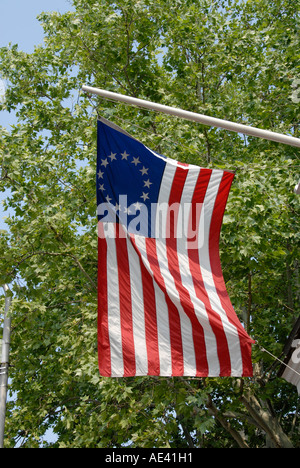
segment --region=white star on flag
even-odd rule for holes
[[[136,167],[140,162],[139,157],[135,158],[134,156],[133,158],[132,165],[133,163]]]
[[[144,165],[142,169],[140,169],[140,171],[142,174],[143,175],[148,174],[148,170],[150,169],[144,167]]]
[[[127,160],[128,156],[130,156],[126,151],[126,149],[122,154],[121,152],[122,160]]]
[[[105,167],[106,169],[106,167],[109,163],[107,159],[103,160],[102,159],[101,165]]]
[[[152,185],[152,184],[149,179],[146,181],[144,181],[144,187],[146,187],[150,189],[150,185]]]

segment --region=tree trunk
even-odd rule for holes
[[[259,428],[265,432],[268,440],[268,444],[270,447],[270,442],[272,442],[273,446],[277,448],[294,448],[292,443],[289,438],[284,432],[282,428],[274,416],[270,412],[268,408],[266,408],[262,401],[261,403],[249,390],[243,394],[241,398],[242,401]]]

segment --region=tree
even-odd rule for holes
[[[76,12],[43,14],[39,17],[45,31],[45,43],[27,55],[14,45],[0,49],[0,77],[6,80],[7,90],[2,109],[17,111],[18,123],[10,129],[0,128],[0,191],[11,190],[4,207],[15,210],[8,220],[9,231],[0,233],[0,283],[9,283],[13,289],[13,322],[10,378],[14,398],[8,405],[6,446],[39,447],[46,429],[52,428],[58,441],[43,444],[52,447],[187,447],[299,447],[297,392],[291,385],[276,377],[276,362],[256,345],[253,349],[255,376],[250,379],[203,379],[142,377],[126,379],[103,379],[98,375],[96,342],[97,322],[96,279],[97,271],[96,200],[95,194],[96,140],[96,117],[101,115],[112,120],[151,147],[169,156],[203,166],[236,170],[236,176],[228,202],[221,236],[221,258],[228,291],[236,311],[255,340],[278,357],[299,311],[299,234],[298,230],[299,198],[292,192],[297,180],[298,153],[295,148],[242,136],[88,96],[80,91],[83,83],[267,129],[299,136],[299,106],[293,98],[293,84],[299,75],[298,9],[290,0],[273,0],[209,2],[205,0],[115,0],[72,0]]]

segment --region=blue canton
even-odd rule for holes
[[[150,150],[138,141],[126,134],[113,128],[101,121],[98,121],[97,179],[97,187],[98,221],[121,222],[129,232],[149,237],[154,233],[154,220],[155,204],[157,204],[161,182],[166,163],[166,159]]]

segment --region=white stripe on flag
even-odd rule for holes
[[[236,372],[238,376],[241,374],[243,361],[242,360],[238,332],[236,328],[228,319],[226,312],[223,308],[218,294],[216,288],[213,277],[210,259],[209,244],[210,233],[212,217],[219,188],[223,173],[218,171],[213,171],[206,194],[204,202],[205,209],[203,211],[204,219],[202,225],[204,229],[204,241],[200,249],[199,257],[200,259],[200,266],[210,302],[214,310],[219,314],[227,340],[231,363],[232,372]]]
[[[188,250],[188,242],[184,239],[180,239],[177,243],[178,258],[182,282],[189,292],[191,300],[193,304],[195,314],[199,323],[203,329],[205,343],[205,347],[207,351],[208,371],[208,375],[219,375],[220,369],[217,352],[216,339],[209,322],[209,318],[203,301],[197,298],[193,280],[193,273],[190,268],[190,264],[187,260],[189,255]],[[192,166],[189,170],[181,200],[187,206],[191,205],[195,187],[199,177],[200,169]],[[198,231],[195,232],[196,238],[198,238],[198,244],[203,242],[203,233],[200,232],[203,223],[198,224]],[[188,226],[191,221],[189,216],[185,216],[184,232],[188,232]],[[202,203],[200,219],[204,217],[204,213],[205,209]],[[192,212],[188,214],[192,216]]]
[[[141,259],[145,266],[147,271],[153,280],[154,286],[156,310],[157,314],[157,326],[158,342],[160,366],[160,375],[172,375],[171,357],[170,336],[170,332],[168,312],[165,296],[161,288],[157,284],[154,278],[154,273],[149,263],[147,255],[145,238],[137,235],[131,236],[133,244],[135,244],[141,255]]]
[[[165,297],[161,289],[154,282],[155,297],[157,312],[158,343],[159,345],[160,367],[161,370],[160,375],[164,376],[168,376],[172,375],[171,345],[170,342],[170,326],[169,321],[168,308],[166,302]]]
[[[107,223],[106,241],[107,245],[107,301],[109,305],[108,310],[108,316],[109,336],[111,360],[111,376],[118,376],[123,375],[123,368],[124,370],[123,362],[122,341],[121,324],[120,309],[119,294],[118,271],[115,266],[117,265],[117,260],[115,240],[113,230],[114,232],[114,224]]]
[[[131,242],[130,238],[127,238],[127,244],[130,275],[130,284],[132,308],[133,332],[135,353],[136,371],[136,375],[148,375],[148,359],[146,341],[145,321],[144,310],[144,304],[142,284],[142,277],[139,259],[137,254]]]

